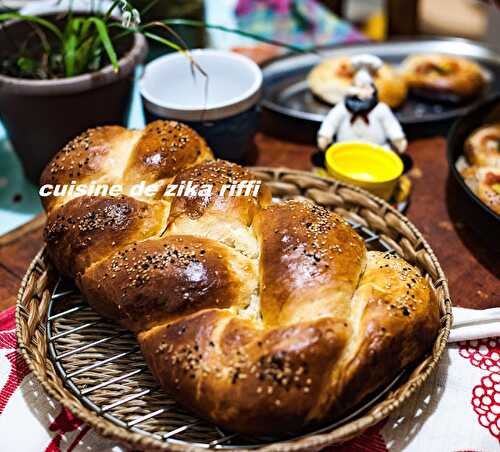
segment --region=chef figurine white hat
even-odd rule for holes
[[[373,85],[373,76],[383,64],[380,58],[376,56],[367,54],[362,54],[351,57],[351,62],[355,71],[356,71],[353,81],[353,85],[356,87],[365,87]]]
[[[383,64],[382,60],[378,57],[374,55],[368,54],[361,54],[359,55],[355,55],[351,57],[351,62],[353,66],[355,71],[360,71],[358,70],[365,69],[369,74],[373,75],[381,68]]]

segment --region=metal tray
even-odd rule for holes
[[[263,66],[264,86],[262,105],[264,112],[264,129],[268,132],[278,132],[278,136],[284,134],[293,139],[298,120],[306,130],[297,134],[300,141],[311,141],[314,137],[317,129],[331,106],[317,99],[309,89],[306,78],[310,70],[324,58],[328,57],[366,53],[375,54],[387,62],[396,65],[409,55],[416,53],[442,53],[467,57],[476,61],[484,67],[490,79],[488,86],[482,95],[466,103],[456,104],[426,100],[409,95],[403,105],[395,111],[410,138],[425,135],[446,133],[453,120],[467,113],[493,92],[500,91],[500,56],[480,43],[458,38],[426,38],[409,40],[396,40],[383,43],[364,43],[345,46],[334,46],[318,48],[318,54],[288,54],[271,60]]]

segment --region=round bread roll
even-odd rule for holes
[[[463,169],[461,173],[466,183],[469,187],[484,204],[494,212],[500,216],[500,168],[472,166]]]
[[[500,168],[500,121],[495,123],[482,126],[474,131],[467,139],[465,143],[465,154],[468,160],[471,165],[484,166]]]
[[[484,88],[486,81],[482,68],[476,63],[465,58],[438,54],[409,55],[402,63],[402,72],[410,88],[416,94],[436,100],[445,100],[459,102],[479,94]]]
[[[43,175],[42,183],[87,182],[89,178],[123,184],[125,193],[115,196],[67,196],[43,199],[48,216],[45,234],[48,252],[56,268],[73,279],[93,309],[135,333],[148,366],[159,383],[177,401],[200,416],[231,431],[266,434],[294,431],[344,415],[376,390],[392,381],[401,370],[430,350],[439,329],[439,309],[432,287],[416,268],[392,254],[366,250],[364,241],[343,218],[309,202],[289,201],[273,205],[269,189],[263,184],[257,195],[231,196],[218,190],[227,184],[256,178],[252,173],[236,164],[214,159],[203,139],[185,125],[158,120],[142,131],[131,131],[118,127],[106,127],[87,132],[54,157]],[[213,191],[202,196],[184,195],[172,198],[159,195],[137,199],[129,185],[144,180],[164,191],[168,184],[213,184]]]
[[[309,86],[314,95],[326,102],[331,104],[335,104],[342,101],[349,87],[352,83],[355,73],[353,66],[349,57],[338,57],[326,59],[312,69],[307,78]],[[396,108],[402,104],[406,98],[407,92],[406,82],[391,65],[385,64],[377,71],[374,79],[378,92],[379,100],[387,104],[392,108]]]

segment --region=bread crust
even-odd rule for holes
[[[349,57],[337,57],[326,59],[312,69],[307,78],[308,83],[313,94],[329,104],[336,104],[342,101],[348,89],[352,84],[355,72]],[[397,108],[403,103],[407,95],[407,88],[405,79],[390,65],[384,64],[378,71],[374,77],[374,81],[377,88],[380,101],[384,102],[392,108]]]
[[[113,184],[120,178],[131,148],[128,144],[138,137],[138,132],[118,126],[105,126],[88,130],[72,140],[54,156],[42,173],[40,181],[41,186],[48,184],[53,185],[71,184],[72,180],[82,184],[88,183],[92,181],[103,184]],[[42,203],[46,211],[49,211],[72,197],[59,198],[53,195],[42,198]]]
[[[494,212],[500,216],[500,168],[492,167],[472,166],[462,169],[461,174],[464,180],[469,187],[484,204]]]
[[[250,181],[257,181],[255,175],[238,165],[223,160],[215,160],[190,167],[179,173],[173,182],[179,185],[190,181],[201,186],[208,183],[213,187],[210,196],[178,196],[173,199],[169,219],[169,232],[177,234],[191,234],[214,239],[238,250],[248,256],[256,257],[258,253],[258,245],[256,239],[249,229],[258,211],[271,203],[271,193],[266,184],[259,189],[257,196],[253,196],[253,190],[246,196],[231,196],[228,190],[220,197],[224,186],[230,186],[233,182]]]
[[[470,165],[460,169],[460,173],[469,187],[483,203],[495,213],[500,215],[500,121],[495,123],[487,124],[473,131],[466,140],[464,146],[464,153]]]
[[[330,410],[339,414],[348,412],[350,406],[356,405],[379,387],[390,383],[398,374],[397,368],[401,370],[421,356],[423,350],[427,350],[432,346],[439,324],[439,309],[434,291],[416,269],[405,261],[389,253],[370,251],[367,255],[367,264],[353,297],[350,323],[354,340],[347,346],[342,357],[342,362],[333,372],[331,378],[338,382],[338,386],[324,398],[325,408],[331,403]],[[321,417],[321,409],[315,414]]]
[[[500,168],[500,121],[482,126],[472,132],[465,142],[464,149],[465,154],[470,164],[473,165]]]
[[[46,242],[49,255],[61,273],[71,277],[75,277],[84,272],[86,268],[104,258],[127,243],[159,234],[161,230],[167,210],[164,204],[160,203],[151,205],[127,196],[83,196],[72,199],[57,209],[49,213],[44,231],[44,238]]]
[[[181,394],[180,402],[194,411],[228,429],[248,433],[280,433],[299,430],[315,405],[331,366],[335,364],[348,337],[349,325],[334,319],[328,318],[265,330],[256,328],[251,322],[232,317],[225,311],[207,310],[169,325],[160,327],[139,335],[139,343],[148,363],[157,379],[165,386]]]
[[[215,308],[245,307],[250,296],[256,289],[256,267],[253,261],[235,252],[230,248],[212,240],[185,235],[170,235],[160,239],[153,239],[132,243],[103,261],[90,267],[81,278],[79,286],[89,302],[98,312],[102,305],[112,306],[103,313],[110,311],[119,314],[113,318],[135,333],[154,327],[158,324],[168,323],[202,309]]]
[[[402,72],[410,88],[419,90],[429,96],[439,96],[444,99],[448,96],[450,99],[463,100],[479,94],[487,83],[481,67],[476,63],[468,59],[453,56],[437,54],[418,54],[407,57],[402,63]]]
[[[124,181],[129,184],[140,183],[144,180],[148,185],[161,180],[171,180],[183,169],[204,161],[213,159],[212,153],[204,139],[188,126],[179,122],[158,120],[147,125],[133,149],[127,167],[124,172]]]
[[[256,219],[254,227],[260,243],[260,265],[261,309],[264,321],[269,326],[283,325],[301,322],[315,317],[332,316],[344,320],[348,314],[348,307],[345,301],[351,299],[365,264],[366,249],[362,238],[347,224],[345,220],[321,207],[308,202],[291,201],[273,205],[261,211]]]

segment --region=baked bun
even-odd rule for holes
[[[353,66],[349,57],[336,57],[326,59],[312,69],[307,78],[309,86],[314,95],[326,102],[332,104],[336,104],[342,101],[345,96],[348,89],[352,84],[355,73]],[[406,82],[391,65],[385,64],[378,71],[374,78],[380,101],[384,102],[392,108],[397,108],[406,99],[407,91]]]
[[[407,57],[401,64],[401,69],[410,89],[417,95],[437,100],[460,102],[479,94],[485,86],[486,80],[482,68],[476,63],[465,58],[438,54],[418,54]]]
[[[309,202],[294,201],[272,204],[270,190],[263,184],[257,196],[221,196],[217,188],[225,184],[256,178],[248,170],[228,162],[215,160],[203,140],[187,126],[169,122],[155,122],[142,131],[129,131],[119,128],[104,128],[88,132],[56,156],[42,179],[66,183],[88,179],[92,168],[96,178],[122,183],[127,191],[131,182],[144,178],[164,191],[167,183],[213,184],[215,190],[200,197],[191,194],[170,198],[159,195],[137,199],[129,192],[116,196],[70,196],[43,201],[49,217],[45,235],[50,258],[60,271],[73,278],[92,308],[135,333],[148,366],[159,383],[174,399],[201,416],[231,431],[265,434],[293,431],[344,415],[430,349],[439,329],[439,311],[433,289],[413,266],[389,253],[367,252],[364,241],[343,218]]]
[[[464,180],[469,187],[483,203],[497,214],[500,215],[500,121],[482,126],[471,133],[465,142],[464,147],[464,152],[467,162],[461,162],[461,167],[457,166]]]
[[[500,168],[471,166],[463,169],[461,173],[466,183],[469,187],[483,203],[498,215],[500,215]]]
[[[484,166],[500,168],[500,121],[495,123],[482,126],[474,131],[466,140],[464,149],[467,159],[471,165]]]

